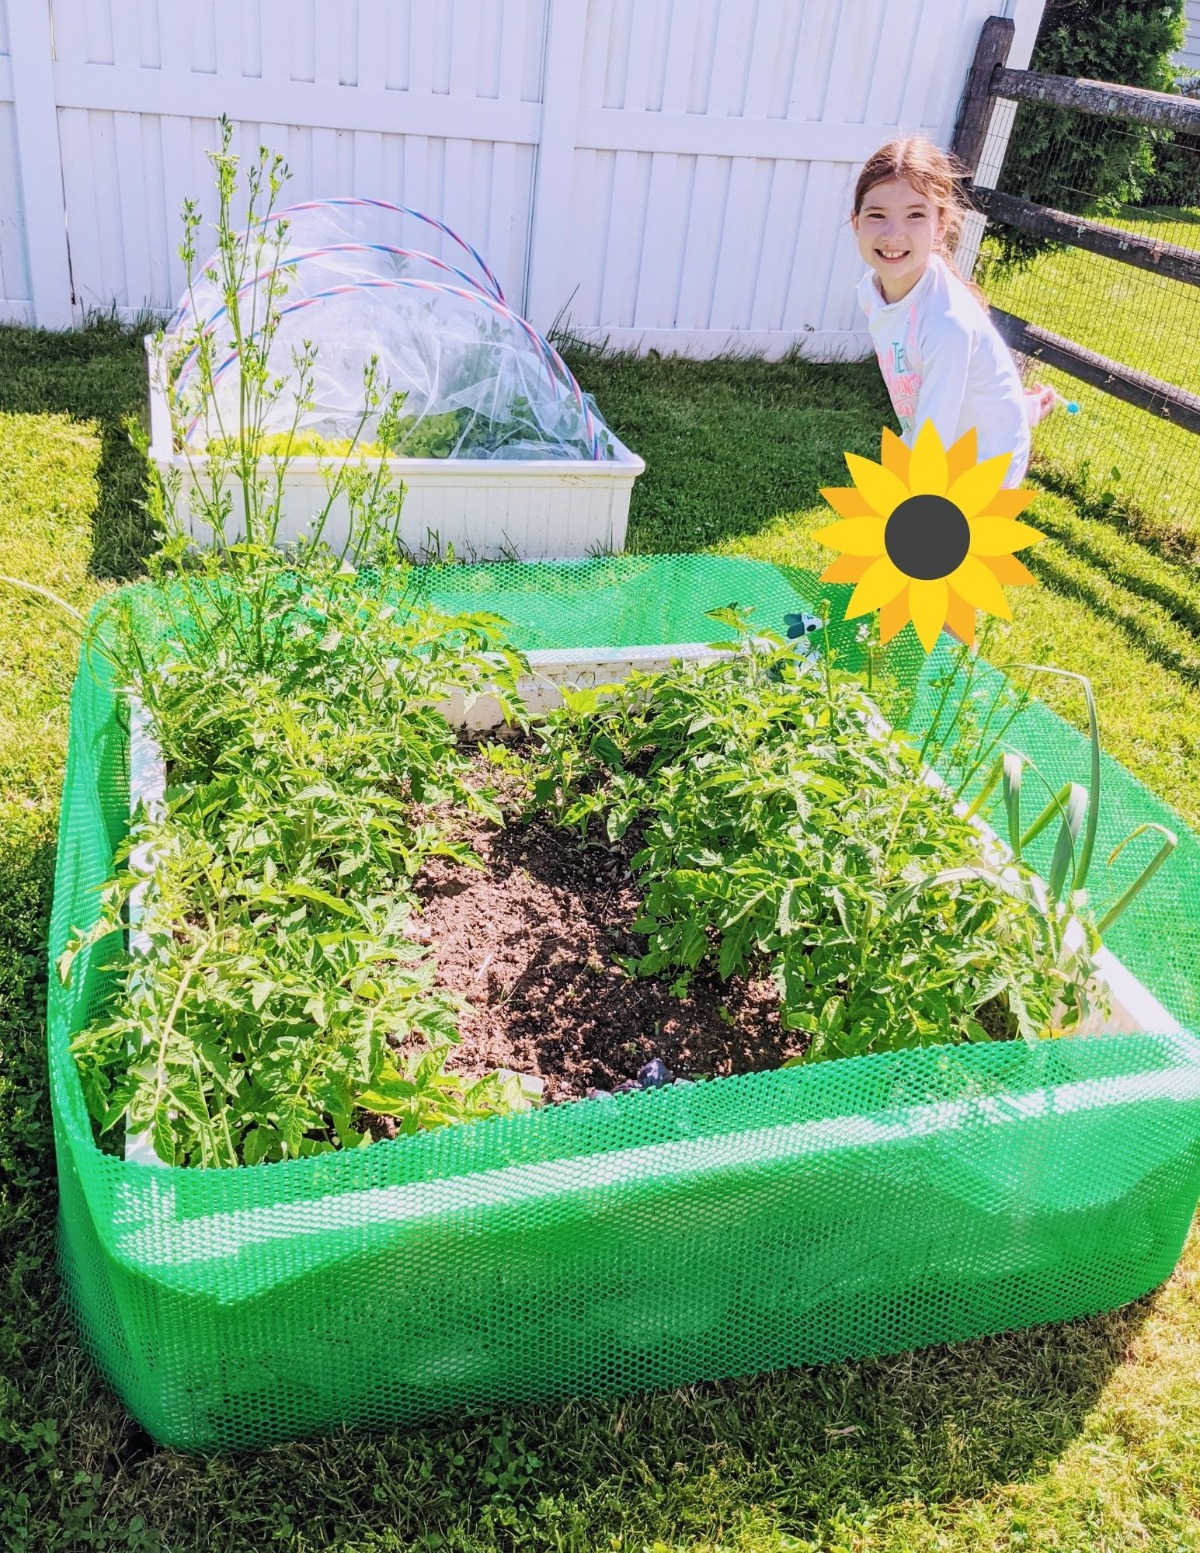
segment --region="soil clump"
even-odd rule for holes
[[[437,963],[437,984],[466,998],[471,1010],[460,1019],[462,1041],[447,1061],[448,1070],[475,1076],[502,1067],[542,1077],[546,1102],[582,1098],[591,1087],[613,1090],[658,1057],[677,1078],[715,1077],[774,1068],[803,1045],[803,1034],[781,1029],[777,991],[769,978],[720,980],[713,971],[696,972],[686,998],[671,993],[669,980],[634,976],[616,963],[615,956],[637,957],[645,950],[645,937],[630,930],[641,909],[642,891],[628,865],[641,843],[632,831],[619,842],[588,840],[539,818],[521,820],[510,792],[502,798],[506,828],[470,816],[457,830],[486,864],[483,871],[440,858],[430,859],[414,884],[422,909],[409,926],[411,936],[432,946]],[[480,785],[508,786],[479,754]]]

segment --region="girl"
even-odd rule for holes
[[[950,255],[967,208],[960,200],[954,165],[946,154],[921,135],[889,141],[866,162],[856,184],[852,222],[860,252],[870,268],[857,288],[905,444],[911,447],[922,424],[931,418],[946,449],[973,426],[977,431],[977,460],[1011,453],[1013,457],[1003,485],[1016,488],[1025,476],[1030,454],[1030,429],[1055,407],[1054,389],[1037,385],[1023,389],[1016,363],[988,316],[982,293],[960,275]]]

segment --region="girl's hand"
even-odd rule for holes
[[[1025,405],[1027,418],[1031,427],[1038,424],[1049,415],[1056,405],[1057,401],[1054,389],[1046,385],[1034,384],[1025,387]]]

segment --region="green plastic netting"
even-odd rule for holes
[[[61,1197],[61,1252],[70,1304],[100,1370],[155,1439],[199,1450],[260,1444],[344,1423],[408,1421],[448,1408],[681,1384],[788,1365],[890,1352],[1109,1309],[1146,1292],[1174,1269],[1200,1190],[1200,1044],[1188,1035],[1104,1036],[1043,1043],[921,1049],[621,1096],[606,1104],[573,1104],[313,1159],[225,1171],[188,1171],[129,1163],[97,1150],[68,1043],[104,998],[111,943],[83,954],[66,990],[51,976],[48,1049]],[[413,591],[446,608],[488,609],[506,617],[520,648],[711,640],[707,609],[736,602],[762,627],[830,595],[837,620],[848,589],[817,589],[812,576],[746,560],[686,556],[428,569],[409,579]],[[128,813],[128,720],[94,658],[75,684],[49,949],[52,963],[74,929],[90,925]],[[1185,1027],[1200,1029],[1200,841],[1137,781],[1106,760],[1099,858],[1140,821],[1157,818],[1180,834],[1180,849],[1110,934],[1109,945]],[[1010,739],[1056,783],[1086,775],[1087,745],[1077,732],[1038,703],[1024,712]],[[889,655],[888,714],[917,732],[928,722],[945,647],[926,661],[908,632]],[[1140,866],[1124,854],[1111,874],[1115,892]],[[850,660],[854,631],[834,632]]]

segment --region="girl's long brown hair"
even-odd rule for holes
[[[964,217],[970,208],[961,195],[960,183],[968,174],[952,155],[940,149],[925,136],[913,135],[895,139],[882,146],[864,164],[855,186],[854,211],[856,217],[869,190],[880,183],[898,179],[907,180],[917,192],[932,202],[945,220],[945,231],[934,249],[987,311],[987,302],[980,288],[960,272],[953,256],[961,234]]]

